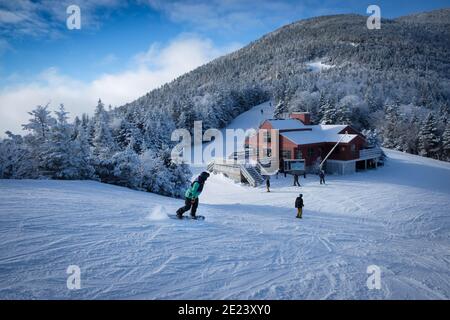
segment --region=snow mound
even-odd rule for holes
[[[267,193],[264,187],[254,188],[235,183],[221,175],[211,175],[201,195],[198,213],[207,217],[204,223],[167,219],[167,212],[173,212],[184,204],[183,199],[175,199],[91,181],[0,180],[0,299],[450,299],[450,210],[450,164],[385,149],[389,158],[384,167],[348,176],[327,176],[327,185],[320,185],[316,175],[300,177],[301,188],[292,186],[292,177],[281,175],[271,178],[271,192]],[[273,112],[270,104],[264,104],[238,117],[229,127],[251,127]],[[66,269],[70,264],[81,267],[81,290],[68,290]],[[381,290],[371,290],[367,287],[368,269],[373,264],[381,269]],[[293,201],[300,192],[304,195],[305,206],[302,220],[297,219]]]

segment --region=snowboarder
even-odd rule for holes
[[[298,186],[300,187],[299,181],[299,177],[298,174],[295,173],[294,176],[294,186]]]
[[[186,190],[185,195],[185,205],[177,210],[176,214],[178,218],[182,218],[183,214],[188,211],[191,210],[190,214],[192,218],[195,218],[196,211],[198,206],[199,200],[198,198],[202,191],[204,186],[204,184],[210,175],[208,172],[203,172],[192,182],[191,187]]]
[[[270,192],[270,178],[268,175],[266,178],[266,184],[267,192]]]
[[[325,174],[324,170],[320,169],[319,174],[320,180],[320,184],[325,184]]]
[[[297,210],[297,214],[296,218],[302,218],[302,209],[304,206],[303,200],[302,196],[304,195],[300,194],[299,193],[299,197],[297,197],[295,203],[295,207]]]

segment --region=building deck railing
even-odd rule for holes
[[[364,149],[363,149],[359,151],[359,158],[362,159],[371,159],[378,158],[382,156],[382,152],[381,148],[377,147],[374,148]]]

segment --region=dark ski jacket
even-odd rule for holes
[[[300,208],[304,207],[303,198],[299,197],[297,197],[295,203],[295,208]]]

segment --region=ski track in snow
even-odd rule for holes
[[[220,175],[212,175],[205,186],[198,212],[207,217],[205,221],[161,219],[157,211],[174,212],[183,201],[89,181],[0,180],[0,299],[323,299],[450,299],[450,164],[387,150],[389,158],[385,167],[348,176],[327,176],[327,185],[320,186],[317,177],[312,175],[300,180],[302,188],[292,187],[291,177],[272,178],[272,193],[266,193],[263,187],[253,188],[234,183]],[[244,128],[259,124],[261,107],[266,117],[270,107],[266,104],[255,108],[237,118],[230,126]],[[368,290],[366,268],[373,263],[381,267],[381,290]],[[70,264],[81,267],[81,290],[68,290],[66,269]],[[305,199],[304,220],[295,219],[294,199],[300,191]],[[193,168],[195,175],[204,168]]]

